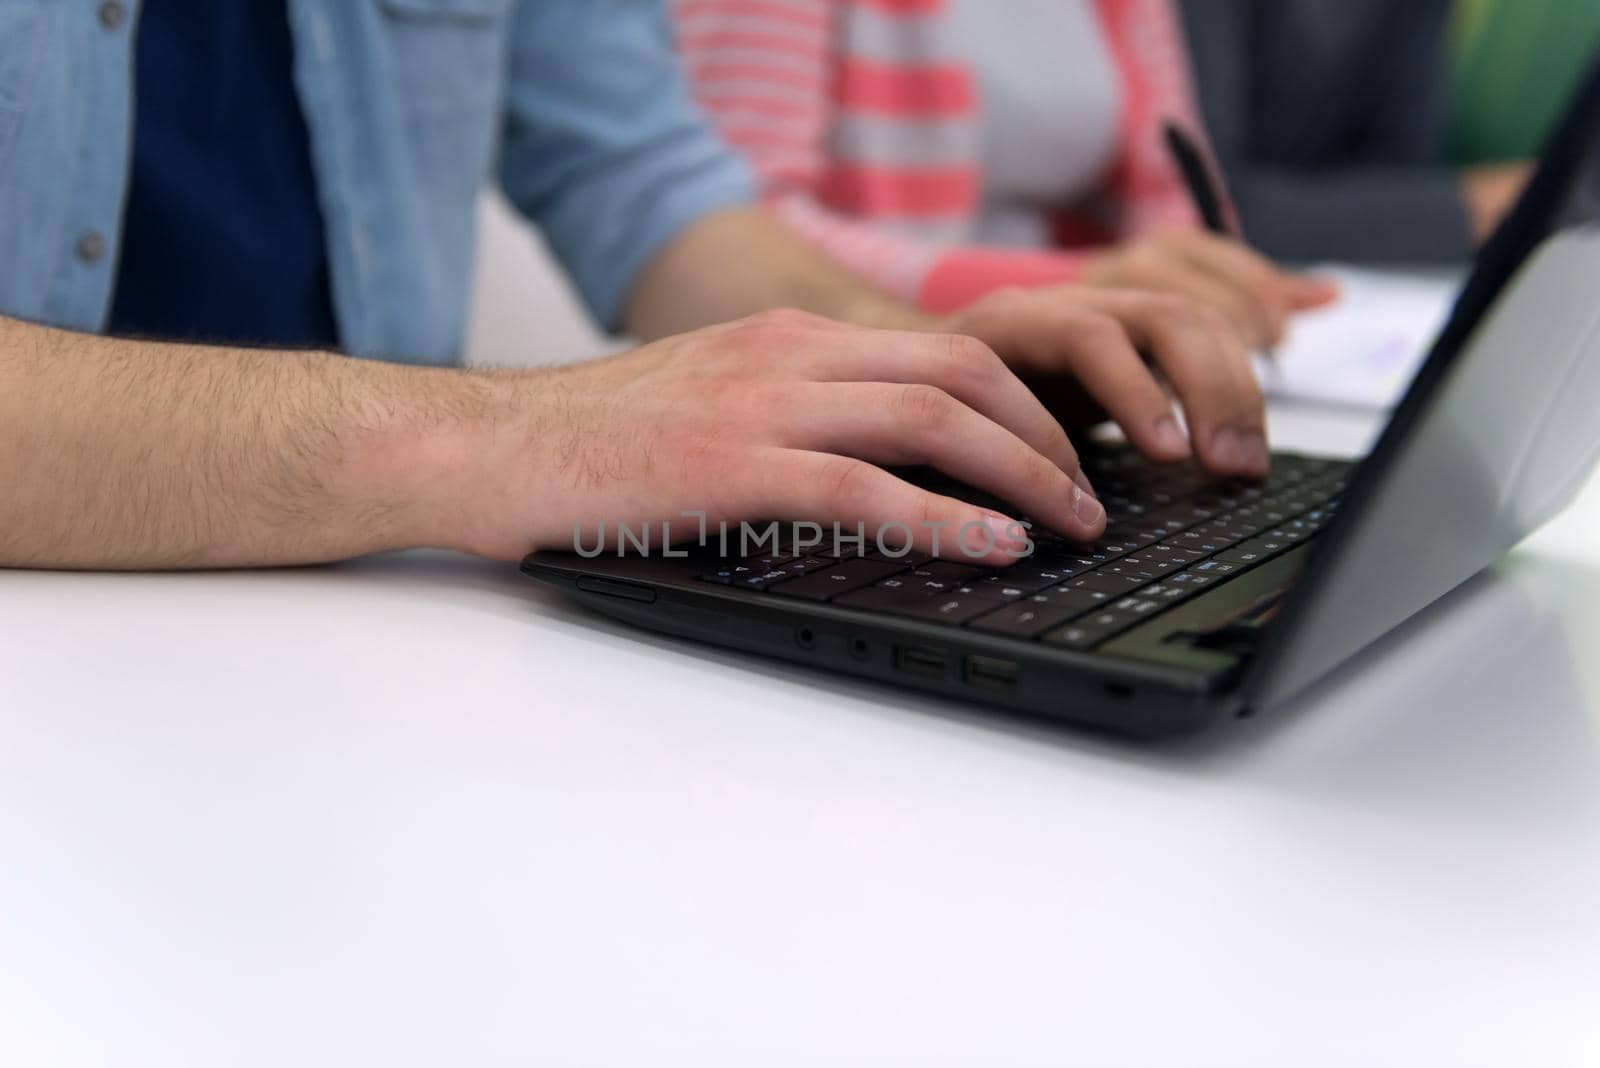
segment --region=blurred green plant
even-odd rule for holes
[[[1533,158],[1576,83],[1587,68],[1600,40],[1600,0],[1457,0],[1450,29],[1451,95],[1447,148],[1452,163],[1464,164]]]

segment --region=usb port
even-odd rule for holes
[[[1017,664],[1013,661],[979,655],[968,656],[965,663],[965,679],[968,684],[991,689],[1008,689],[1014,686],[1017,680]]]
[[[947,661],[944,653],[920,647],[896,646],[895,665],[897,670],[910,674],[931,678],[945,678]]]

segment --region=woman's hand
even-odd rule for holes
[[[1173,294],[1072,285],[996,291],[943,322],[943,329],[972,335],[991,345],[1058,415],[1074,423],[1092,422],[1108,414],[1136,447],[1157,462],[1181,461],[1194,453],[1205,467],[1221,475],[1263,477],[1268,469],[1264,399],[1249,362],[1249,351],[1232,321],[1209,304]],[[1175,393],[1186,417],[1187,435],[1177,421],[1167,386]]]
[[[1184,296],[1224,314],[1246,346],[1253,350],[1269,349],[1281,341],[1292,313],[1318,307],[1337,299],[1337,288],[1329,282],[1287,272],[1236,240],[1199,230],[1171,230],[1120,244],[1092,258],[1080,280],[1090,286],[1121,289],[1133,288]]]

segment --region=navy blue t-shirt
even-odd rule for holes
[[[336,347],[338,340],[331,299],[324,233],[306,126],[294,88],[292,46],[285,0],[145,0],[138,31],[133,162],[109,332],[121,335],[297,347]]]

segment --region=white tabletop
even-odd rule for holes
[[[1573,512],[1282,715],[1178,747],[1136,747],[639,633],[589,615],[503,567],[431,553],[312,570],[163,576],[0,573],[0,1064],[23,1065],[998,1065],[1594,1065],[1600,1058],[1600,745],[1600,485]],[[1349,449],[1366,439],[1362,421],[1279,412],[1280,442]]]

